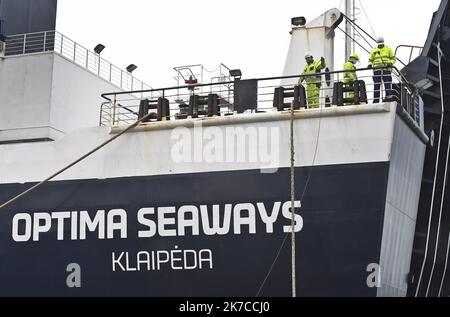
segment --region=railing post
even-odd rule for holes
[[[75,41],[74,44],[73,57],[73,61],[76,62],[76,47],[77,45]]]
[[[120,88],[123,88],[123,72],[124,71],[120,70],[121,74],[120,79]]]
[[[100,67],[101,59],[100,55],[98,55],[98,71],[97,72],[99,77],[100,77],[100,73],[101,65]]]
[[[402,80],[400,78],[400,102],[401,106],[405,109],[406,108],[409,114],[409,109],[406,107],[404,106],[407,104],[405,104],[403,99],[405,98],[403,98],[404,92],[404,88]]]
[[[61,38],[60,51],[61,56],[63,52],[64,35],[62,34],[61,34]]]
[[[26,48],[27,34],[24,34],[23,49],[23,54],[27,53],[26,52]]]
[[[109,69],[110,67],[109,72],[109,81],[112,82],[112,65],[110,62],[110,66]]]
[[[115,124],[116,110],[116,95],[114,95],[113,102],[113,106],[112,121],[112,126],[116,125]]]
[[[102,126],[102,122],[103,108],[105,104],[103,103],[101,104],[100,113],[99,124],[100,128]]]
[[[46,46],[47,32],[44,32],[44,36],[43,47],[43,52],[47,51],[46,50]]]

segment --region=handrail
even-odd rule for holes
[[[16,56],[46,52],[53,52],[63,57],[80,66],[101,78],[124,90],[135,90],[135,87],[142,89],[151,87],[128,72],[116,66],[104,59],[99,55],[74,41],[70,38],[54,30],[48,31],[27,33],[11,35],[6,37],[5,56]]]
[[[161,91],[166,91],[191,88],[190,89],[213,86],[217,85],[217,83],[207,83],[205,84],[197,84],[178,86],[151,89],[145,90],[130,91],[114,92],[104,93],[100,96],[106,100],[111,101],[107,96],[114,96],[128,94],[136,94],[151,93]],[[266,77],[260,78],[256,78],[256,80],[261,81],[279,80],[299,78],[301,75],[290,75],[288,76]],[[322,72],[319,74],[310,74],[302,75],[304,78],[321,76],[326,75],[330,75],[341,74],[347,72],[346,70],[341,70],[337,71]],[[383,70],[387,67],[374,67],[372,68],[363,68],[355,69],[356,72],[371,70]],[[401,76],[404,81],[410,85],[404,75],[399,71],[397,67],[393,66],[389,68],[391,68],[397,72],[397,74]],[[234,81],[227,82],[221,82],[222,85],[227,84],[234,84]]]
[[[424,47],[422,46],[409,45],[401,44],[402,45],[398,45],[395,50],[395,55],[396,57],[399,49],[400,48],[408,48],[412,49],[410,51],[409,63],[411,62],[414,49],[418,49],[423,50]]]
[[[22,33],[10,35],[7,36],[7,40],[8,39],[12,37],[18,37],[26,35],[42,34],[45,33],[55,33],[58,31],[54,30],[49,30],[45,31],[33,32],[26,33]]]
[[[237,84],[240,80],[222,82],[200,83],[195,84],[134,91],[123,91],[104,93],[102,97],[109,106],[101,109],[101,126],[127,125],[137,118],[137,111],[144,105],[139,101],[143,99],[164,104],[167,110],[156,110],[168,112],[167,118],[181,120],[193,115],[202,115],[215,116],[240,114],[246,106],[235,99],[236,95],[240,90],[235,90]],[[256,99],[250,99],[249,110],[256,113],[271,111],[280,111],[293,97],[297,84],[298,78],[318,77],[319,74],[309,74],[258,78],[250,80],[256,81],[257,88]],[[339,70],[320,73],[321,80],[320,93],[316,96],[309,96],[309,86],[305,85],[307,109],[314,106],[325,107],[333,105],[343,106],[352,104],[350,94],[344,91],[344,100],[340,97],[343,92],[340,87],[346,70]],[[420,100],[417,99],[417,90],[394,65],[392,71],[392,86],[389,100],[398,102],[418,125],[423,128],[421,121],[422,112]],[[355,69],[358,79],[358,86],[363,85],[363,93],[355,104],[377,102],[387,96],[384,85],[380,86],[380,98],[374,94],[379,89],[374,87],[376,82],[370,83],[374,78],[374,71],[387,69],[385,65],[380,67]],[[205,107],[205,98],[209,98],[207,109]],[[284,102],[280,98],[280,91],[287,91],[282,93]],[[373,99],[369,98],[369,93],[373,93]],[[216,107],[209,102],[216,102]],[[141,98],[135,98],[138,94]],[[227,86],[222,90],[223,85]]]

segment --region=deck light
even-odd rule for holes
[[[99,55],[100,55],[100,54],[105,48],[106,47],[102,44],[98,44],[94,49],[94,52]]]
[[[297,26],[305,26],[306,24],[306,18],[304,17],[295,17],[291,19],[291,21],[292,25]]]
[[[234,70],[230,70],[230,72],[229,72],[231,77],[234,77],[234,79],[241,79],[242,75],[242,73],[240,69],[232,69]]]
[[[137,66],[133,64],[130,64],[126,69],[130,74],[137,69]]]

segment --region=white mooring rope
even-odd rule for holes
[[[145,120],[153,114],[149,113],[125,129],[125,130],[106,141],[89,152],[73,162],[44,180],[18,195],[14,197],[0,206],[0,210],[8,206],[21,198],[50,181],[67,170],[79,163],[99,150],[121,136],[137,126],[140,123]]]
[[[292,101],[291,106],[290,133],[290,138],[291,160],[291,172],[290,170],[291,176],[291,231],[292,265],[292,297],[297,297],[296,286],[296,247],[295,224],[295,156],[294,133],[294,104]]]

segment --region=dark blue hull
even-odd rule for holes
[[[258,212],[258,203],[263,203],[269,214],[277,202],[290,202],[290,169],[282,169],[276,174],[261,174],[259,170],[97,180],[63,181],[47,184],[2,212],[0,224],[0,296],[289,296],[291,289],[291,258],[290,235],[284,232],[284,226],[290,226],[290,220],[280,211],[272,233]],[[298,292],[300,296],[376,296],[376,289],[367,286],[367,266],[372,263],[379,263],[389,163],[372,163],[308,168],[298,168],[296,172],[298,201],[305,190],[301,208],[296,212],[303,218],[303,227],[297,235]],[[246,223],[251,212],[247,210],[240,213],[245,224],[236,226],[234,209],[231,213],[228,233],[221,235],[206,235],[203,229],[202,220],[198,219],[198,235],[189,226],[181,236],[176,214],[166,214],[167,223],[162,225],[156,209],[154,214],[147,214],[146,218],[165,230],[148,237],[139,237],[139,231],[149,235],[150,227],[138,222],[138,211],[143,208],[175,206],[178,213],[181,206],[206,206],[212,223],[212,205],[220,205],[222,217],[227,203],[234,207],[244,203],[255,206],[254,228]],[[126,210],[126,239],[120,230],[113,231],[112,239],[108,239],[108,227],[100,240],[102,223],[92,232],[87,230],[85,239],[80,241],[81,233],[74,239],[70,218],[65,219],[64,234],[58,241],[57,220],[53,219],[49,230],[37,234],[19,214],[74,212],[88,211],[93,220],[98,210],[105,210],[105,214],[118,209]],[[0,198],[3,202],[32,185],[0,185]],[[67,269],[71,263],[79,265],[79,275],[72,275],[72,268]],[[160,236],[161,232],[176,232],[176,236]],[[136,257],[140,251],[140,260],[148,259],[138,265]],[[13,230],[16,236],[27,241],[14,241]],[[172,256],[167,264],[165,250]],[[185,219],[193,219],[190,213]],[[14,230],[13,221],[18,224]]]

